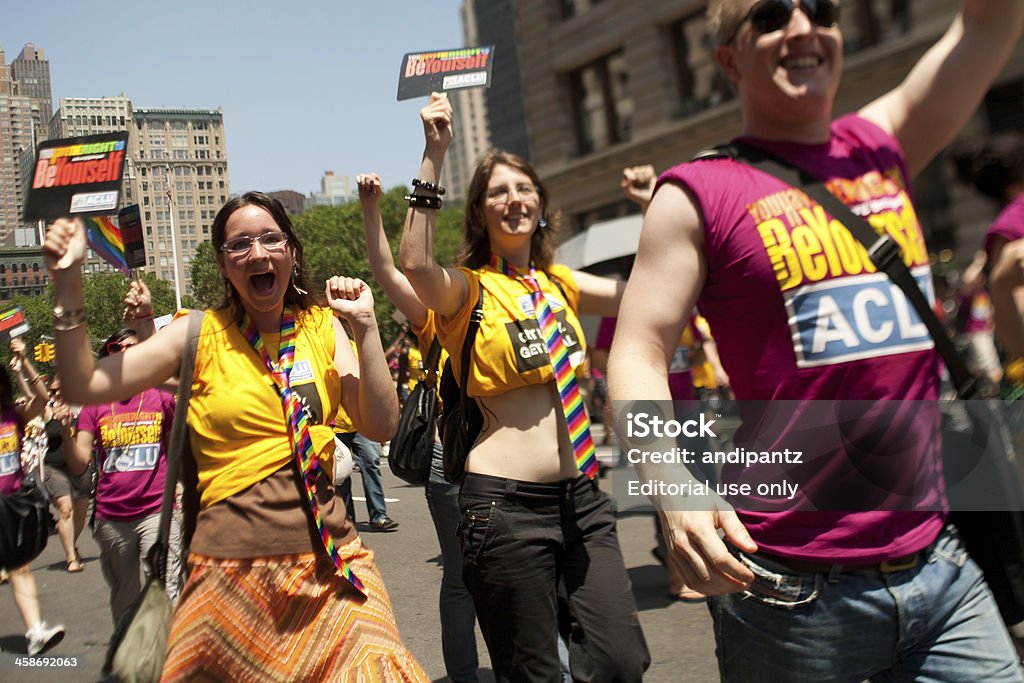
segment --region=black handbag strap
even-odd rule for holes
[[[939,353],[945,362],[959,398],[968,399],[977,392],[977,382],[967,369],[941,323],[901,257],[899,246],[888,234],[881,235],[864,219],[854,213],[817,178],[802,168],[780,159],[753,145],[735,141],[729,145],[720,146],[700,153],[693,159],[698,160],[711,158],[730,157],[749,165],[803,191],[843,224],[848,230],[865,248],[870,259],[878,271],[883,272],[898,286],[912,305],[927,328]]]
[[[467,391],[469,368],[472,357],[472,351],[476,335],[483,317],[482,309],[484,297],[484,287],[480,284],[478,300],[471,314],[466,334],[461,351],[460,385],[460,405],[465,406],[468,400]],[[464,428],[468,427],[468,411],[464,409],[461,412],[461,421]]]
[[[166,474],[158,533],[157,539],[146,558],[152,575],[165,582],[169,539],[176,485],[181,471],[182,459],[188,437],[187,416],[199,337],[205,310],[189,310],[185,345],[182,355],[177,396],[167,455]]]
[[[436,386],[436,382],[438,371],[438,363],[441,351],[441,345],[435,333],[435,335],[424,360],[424,382],[427,382],[430,387]]]

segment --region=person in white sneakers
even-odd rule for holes
[[[27,399],[26,403],[16,405],[13,400],[10,376],[6,368],[0,365],[0,495],[10,495],[18,490],[24,477],[20,459],[21,441],[25,424],[41,413],[46,403],[46,394],[36,394],[32,389],[42,380],[24,356],[24,344],[17,339],[11,342],[12,359],[9,366],[15,375],[20,391]],[[65,632],[63,625],[49,626],[41,619],[36,583],[31,573],[30,563],[15,567],[6,567],[15,602],[26,628],[27,653],[32,656],[47,651],[63,639]]]

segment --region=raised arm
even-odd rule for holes
[[[336,341],[335,354],[335,366],[341,378],[342,390],[341,399],[343,408],[358,431],[371,440],[386,441],[392,437],[397,426],[399,413],[398,403],[385,357],[374,312],[372,292],[365,282],[352,278],[336,276],[327,281],[325,294],[329,305],[334,312],[345,319],[351,329],[358,352],[358,360],[353,352],[343,327],[337,319],[333,321]]]
[[[18,338],[13,338],[10,343],[12,358],[10,362],[10,367],[14,374],[19,390],[26,399],[25,405],[19,409],[22,420],[27,422],[43,414],[48,398],[45,386],[39,387],[43,380],[25,354],[25,342]]]
[[[573,271],[573,275],[580,292],[580,313],[587,315],[595,315],[605,317],[616,317],[626,285],[623,281],[612,278],[595,275],[581,271]]]
[[[84,405],[122,400],[159,384],[177,372],[181,361],[187,327],[187,317],[179,318],[150,339],[124,351],[96,361],[89,345],[81,268],[86,248],[85,230],[79,219],[60,219],[49,227],[42,249],[54,286],[54,333],[57,360],[61,368],[62,390],[70,403]]]
[[[635,264],[624,295],[609,362],[609,395],[615,402],[617,431],[627,450],[634,446],[622,425],[626,402],[657,402],[666,414],[672,414],[667,369],[706,276],[701,220],[689,195],[681,187],[668,183],[658,190],[646,215]],[[652,497],[669,529],[673,552],[679,555],[686,584],[705,595],[742,591],[754,578],[752,573],[730,554],[717,531],[723,530],[727,538],[744,551],[752,552],[757,549],[734,511],[722,500],[712,496],[683,511],[683,498]],[[641,478],[684,481],[690,477],[683,468],[674,466],[655,470],[649,466],[642,468]],[[643,449],[663,451],[676,446],[672,438],[663,443],[644,443]]]
[[[417,330],[421,328],[427,323],[427,308],[420,300],[405,275],[396,268],[391,250],[384,228],[380,207],[380,202],[383,191],[381,180],[376,173],[359,174],[356,179],[363,215],[368,259],[375,279],[395,306]]]
[[[976,110],[982,98],[1008,59],[1024,28],[1024,0],[964,0],[960,11],[943,37],[927,51],[899,86],[861,109],[861,114],[895,136],[904,148],[909,175],[914,177],[950,142]]]
[[[151,337],[155,334],[154,312],[151,293],[147,285],[140,278],[132,281],[124,300],[123,321],[125,326],[135,330],[137,339],[141,342]]]
[[[434,260],[434,233],[436,225],[436,209],[409,205],[400,248],[400,261],[402,269],[420,300],[429,308],[444,316],[454,315],[463,306],[468,294],[468,284],[463,274],[457,270],[442,267]],[[420,111],[425,137],[425,147],[417,179],[437,186],[444,157],[452,138],[452,108],[446,94],[432,93],[428,105]],[[417,186],[413,191],[414,195],[437,197],[436,193]]]

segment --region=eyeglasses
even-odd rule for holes
[[[257,236],[240,236],[227,241],[219,248],[223,251],[233,255],[240,255],[247,254],[251,249],[253,244],[258,241],[267,251],[281,251],[289,240],[288,234],[280,231],[270,231]]]
[[[137,342],[120,341],[122,342],[112,341],[107,344],[106,347],[108,354],[118,353],[137,344]]]
[[[743,23],[749,20],[753,29],[759,34],[764,34],[779,30],[787,26],[796,7],[793,0],[762,0],[754,4],[732,32],[726,43],[732,42]],[[816,27],[828,28],[834,26],[839,22],[840,7],[832,0],[800,0],[799,7]]]
[[[498,186],[488,190],[486,194],[487,200],[497,204],[503,204],[509,201],[512,190],[506,186]],[[537,196],[537,189],[533,184],[521,183],[514,186],[514,190],[520,201],[525,201],[533,199]]]

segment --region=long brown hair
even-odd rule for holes
[[[527,175],[538,190],[542,220],[531,237],[530,259],[536,268],[547,271],[553,260],[553,237],[557,231],[559,219],[557,212],[549,212],[547,191],[533,167],[523,158],[504,150],[494,149],[487,153],[477,166],[468,189],[464,219],[464,238],[455,259],[456,264],[476,269],[489,263],[491,251],[486,226],[484,208],[488,183],[494,168],[499,165],[509,166]]]
[[[296,234],[292,223],[280,201],[263,193],[253,191],[231,199],[219,210],[212,224],[211,239],[215,254],[219,254],[225,240],[226,224],[233,213],[244,206],[252,205],[263,209],[269,213],[277,225],[288,237],[288,242],[294,252],[295,266],[291,275],[290,284],[285,293],[284,304],[297,310],[307,309],[318,303],[312,294],[308,294],[312,289],[308,272],[303,259],[303,248]],[[231,307],[237,311],[241,309],[241,300],[229,281],[225,278],[225,294],[219,308]]]

